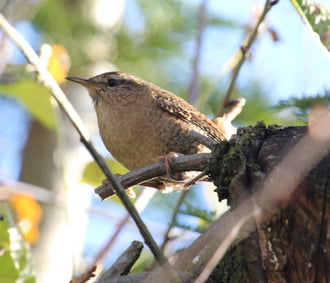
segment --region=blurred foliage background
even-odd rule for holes
[[[27,282],[67,282],[74,275],[84,272],[89,265],[96,263],[107,268],[133,240],[142,239],[116,198],[102,203],[93,195],[92,185],[100,183],[102,175],[80,143],[77,135],[50,97],[48,90],[38,82],[38,76],[4,35],[0,32],[0,94],[0,142],[0,176],[2,183],[0,189],[0,216],[5,219],[0,221],[0,262],[0,282],[12,282],[19,279]],[[197,1],[171,0],[162,2],[141,0],[122,1],[92,0],[77,1],[73,0],[39,1],[0,1],[0,10],[22,33],[41,56],[65,91],[88,127],[98,148],[116,173],[123,173],[125,169],[111,159],[99,138],[92,104],[84,89],[64,83],[67,72],[74,76],[87,77],[116,69],[137,75],[194,102],[200,110],[211,117],[215,115],[225,95],[244,40],[252,31],[264,6],[264,1]],[[236,126],[252,125],[261,119],[268,124],[304,125],[313,104],[329,104],[329,86],[324,79],[324,72],[330,72],[329,46],[330,30],[328,7],[308,1],[280,1],[267,16],[259,35],[250,52],[235,86],[233,98],[244,97],[247,103],[242,113],[235,122]],[[157,241],[168,256],[190,244],[227,207],[218,203],[212,188],[196,186],[183,198],[177,193],[164,196],[149,189],[147,192],[137,188],[140,213]],[[143,270],[152,264],[151,254],[147,251],[134,270]],[[198,91],[197,102],[191,96],[191,87]],[[307,46],[309,41],[315,42],[314,46]],[[310,35],[314,30],[319,36]],[[283,15],[287,16],[283,27]],[[295,40],[300,32],[299,43]]]

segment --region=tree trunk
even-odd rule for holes
[[[71,243],[66,239],[69,239],[67,217],[66,209],[55,206],[56,198],[65,200],[66,189],[63,178],[62,160],[62,156],[59,152],[59,146],[57,134],[55,130],[51,130],[46,128],[37,121],[33,120],[28,141],[25,148],[21,177],[21,180],[27,183],[39,186],[54,192],[54,204],[43,205],[43,218],[41,228],[41,236],[38,242],[33,248],[33,256],[37,277],[40,282],[65,282],[71,277],[72,271],[72,258]],[[55,161],[55,155],[57,160]]]
[[[207,282],[330,282],[330,224],[329,220],[330,212],[329,206],[330,194],[330,156],[327,151],[320,162],[301,180],[288,200],[280,204],[280,208],[265,221],[257,223],[253,231],[248,237],[232,246],[226,253],[224,257],[213,271]],[[228,198],[231,208],[235,209],[246,198],[251,195],[278,163],[306,133],[306,127],[284,127],[272,126],[266,129],[261,123],[254,127],[250,127],[239,130],[238,137],[227,145],[226,153],[218,164],[218,172],[214,172],[219,200]],[[280,188],[273,187],[274,192]]]

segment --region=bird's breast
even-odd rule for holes
[[[158,110],[143,108],[139,107],[117,107],[114,109],[109,108],[103,111],[97,110],[98,123],[101,136],[106,147],[117,160],[130,170],[145,166],[152,163],[157,162],[158,158],[163,152],[164,145],[159,139],[160,134],[159,132],[160,114]]]
[[[198,150],[198,146],[194,140],[189,135],[189,130],[197,130],[192,128],[194,126],[164,111],[161,108],[151,105],[147,107],[141,107],[141,105],[132,105],[128,106],[106,107],[96,109],[100,133],[104,143],[113,156],[121,163],[130,170],[132,170],[157,162],[160,156],[165,155],[172,151],[177,153],[188,154],[196,153]]]

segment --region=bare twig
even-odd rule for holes
[[[132,217],[145,241],[159,263],[164,265],[165,268],[167,268],[169,276],[176,280],[177,276],[170,266],[166,258],[160,250],[148,229],[136,210],[134,206],[122,188],[120,183],[115,176],[110,170],[104,160],[96,150],[93,144],[91,143],[89,135],[84,125],[76,112],[55,80],[41,61],[38,56],[26,40],[15,29],[5,18],[1,13],[0,15],[0,26],[4,31],[20,48],[28,60],[36,69],[44,85],[49,88],[54,99],[55,99],[79,134],[82,142],[91,154],[113,186],[118,196]]]
[[[209,172],[207,170],[203,170],[202,172],[190,180],[186,183],[184,185],[185,188],[188,188],[196,184],[203,179],[204,179],[205,176],[208,175]]]
[[[255,41],[259,32],[260,27],[264,20],[267,14],[271,9],[278,1],[276,0],[266,0],[264,8],[261,15],[260,16],[256,25],[251,34],[248,35],[245,39],[241,47],[237,56],[239,56],[239,59],[233,71],[231,80],[227,91],[224,99],[218,110],[217,116],[222,116],[223,113],[225,108],[230,100],[230,98],[233,92],[238,76],[242,66],[245,61],[250,50],[252,45]]]
[[[189,95],[188,100],[191,104],[195,105],[197,101],[199,93],[199,67],[201,54],[201,50],[203,35],[204,33],[207,20],[206,9],[207,4],[207,0],[203,0],[203,1],[200,6],[199,20],[199,24],[197,34],[195,52],[193,60],[193,64],[192,68],[193,72],[191,77],[191,81],[189,87],[188,93]]]
[[[164,163],[155,163],[138,169],[121,176],[117,179],[121,182],[123,188],[126,189],[134,185],[136,185],[154,178],[166,175],[166,167]],[[197,154],[181,156],[175,158],[171,160],[171,172],[176,173],[188,171],[203,171],[207,165],[212,156],[212,153],[204,153],[200,154]],[[110,197],[116,193],[111,187],[102,185],[95,189],[95,192],[103,199]]]
[[[4,180],[6,181],[0,181],[0,202],[3,198],[3,195],[6,191],[6,195],[18,194],[30,196],[33,195],[34,198],[39,201],[42,202],[49,204],[53,204],[60,205],[56,197],[55,193],[45,188],[18,181],[11,181]]]
[[[143,248],[143,243],[137,241],[133,241],[129,247],[123,253],[117,260],[110,269],[109,269],[103,274],[98,278],[97,283],[108,282],[109,279],[122,276],[128,274],[131,268],[139,257]]]

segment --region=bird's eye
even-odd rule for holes
[[[115,79],[109,79],[107,84],[109,85],[107,86],[113,87],[117,85],[118,83],[119,82]]]

